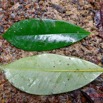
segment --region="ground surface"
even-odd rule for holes
[[[80,26],[85,29],[91,32],[91,35],[80,42],[77,43],[71,46],[51,51],[47,51],[47,52],[52,53],[69,56],[75,56],[89,61],[97,64],[101,66],[103,66],[103,42],[102,29],[102,25],[100,21],[100,17],[99,13],[100,9],[100,5],[99,0],[36,0],[36,3],[35,0],[1,0],[0,3],[0,34],[4,33],[13,23],[24,19],[33,18],[46,18],[62,20],[68,21],[75,24]],[[5,81],[5,77],[4,77],[3,73],[0,73],[0,103],[103,103],[103,77],[102,75],[100,76],[95,80],[91,83],[84,87],[78,90],[71,92],[63,94],[58,95],[46,96],[37,96],[28,94],[20,91],[15,88],[7,81]],[[2,35],[0,37],[0,63],[9,63],[23,57],[40,54],[45,52],[26,52],[22,50],[18,49],[14,47],[5,40],[4,39],[3,40]],[[92,92],[97,96],[87,96],[86,92],[85,91],[87,90]]]

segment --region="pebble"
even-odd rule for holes
[[[95,13],[94,20],[97,27],[100,25],[100,19],[101,19],[100,15],[100,11],[98,11]]]
[[[21,5],[17,7],[19,8],[17,9],[22,9],[24,7]]]
[[[13,19],[15,18],[15,14],[13,12],[11,15],[12,20]]]

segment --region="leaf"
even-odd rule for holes
[[[2,72],[4,67],[2,66],[4,65],[0,64],[0,72]]]
[[[94,64],[87,61],[72,57],[68,57],[54,54],[41,54],[43,55],[38,55],[36,56],[23,58],[5,66],[4,67],[4,72],[7,79],[17,88],[21,90],[31,94],[44,95],[57,94],[66,92],[74,90],[84,86],[85,85],[89,83],[99,76],[103,71],[103,69],[100,67]]]
[[[4,33],[3,37],[12,44],[18,48],[29,51],[41,51],[52,50],[58,48],[59,48],[70,45],[82,39],[90,34],[90,33],[79,27],[73,24],[67,23],[69,22],[54,20],[46,19],[42,20],[36,19],[30,19],[28,20],[24,20],[16,23],[11,27],[8,29],[6,33]]]

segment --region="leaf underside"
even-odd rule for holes
[[[18,48],[28,51],[41,51],[52,50],[54,49],[63,47],[68,46],[84,38],[90,34],[90,33],[83,29],[73,24],[63,21],[54,20],[46,19],[41,20],[37,19],[29,19],[27,20],[23,20],[19,22],[16,23],[8,29],[6,33],[3,34],[3,37],[12,44]]]
[[[5,66],[4,67],[4,72],[7,79],[17,88],[27,93],[41,95],[47,95],[63,93],[67,92],[72,91],[81,87],[89,83],[99,76],[102,72],[97,72],[95,71],[101,69],[99,70],[103,71],[103,69],[97,65],[94,64],[87,61],[72,57],[68,57],[54,54],[41,54],[43,55],[38,55],[36,56],[23,58]],[[88,72],[88,70],[91,71],[93,72]],[[70,69],[70,73],[69,71]],[[79,71],[80,69],[80,73]],[[82,73],[81,71],[82,69]],[[87,69],[87,73],[86,71]]]

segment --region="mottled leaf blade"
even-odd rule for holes
[[[51,50],[67,46],[72,44],[84,38],[90,34],[89,32],[75,25],[68,22],[55,20],[45,19],[41,20],[37,19],[30,19],[28,20],[24,20],[16,23],[11,27],[8,29],[6,33],[4,33],[3,37],[12,44],[18,48],[29,51],[42,51]]]
[[[73,57],[69,57],[53,54],[41,54],[43,55],[38,55],[36,56],[23,58],[5,66],[4,72],[7,79],[17,88],[25,92],[32,94],[43,95],[47,95],[63,93],[68,92],[79,88],[89,83],[99,76],[103,71],[103,69],[97,65],[94,64],[87,61],[83,60]]]

